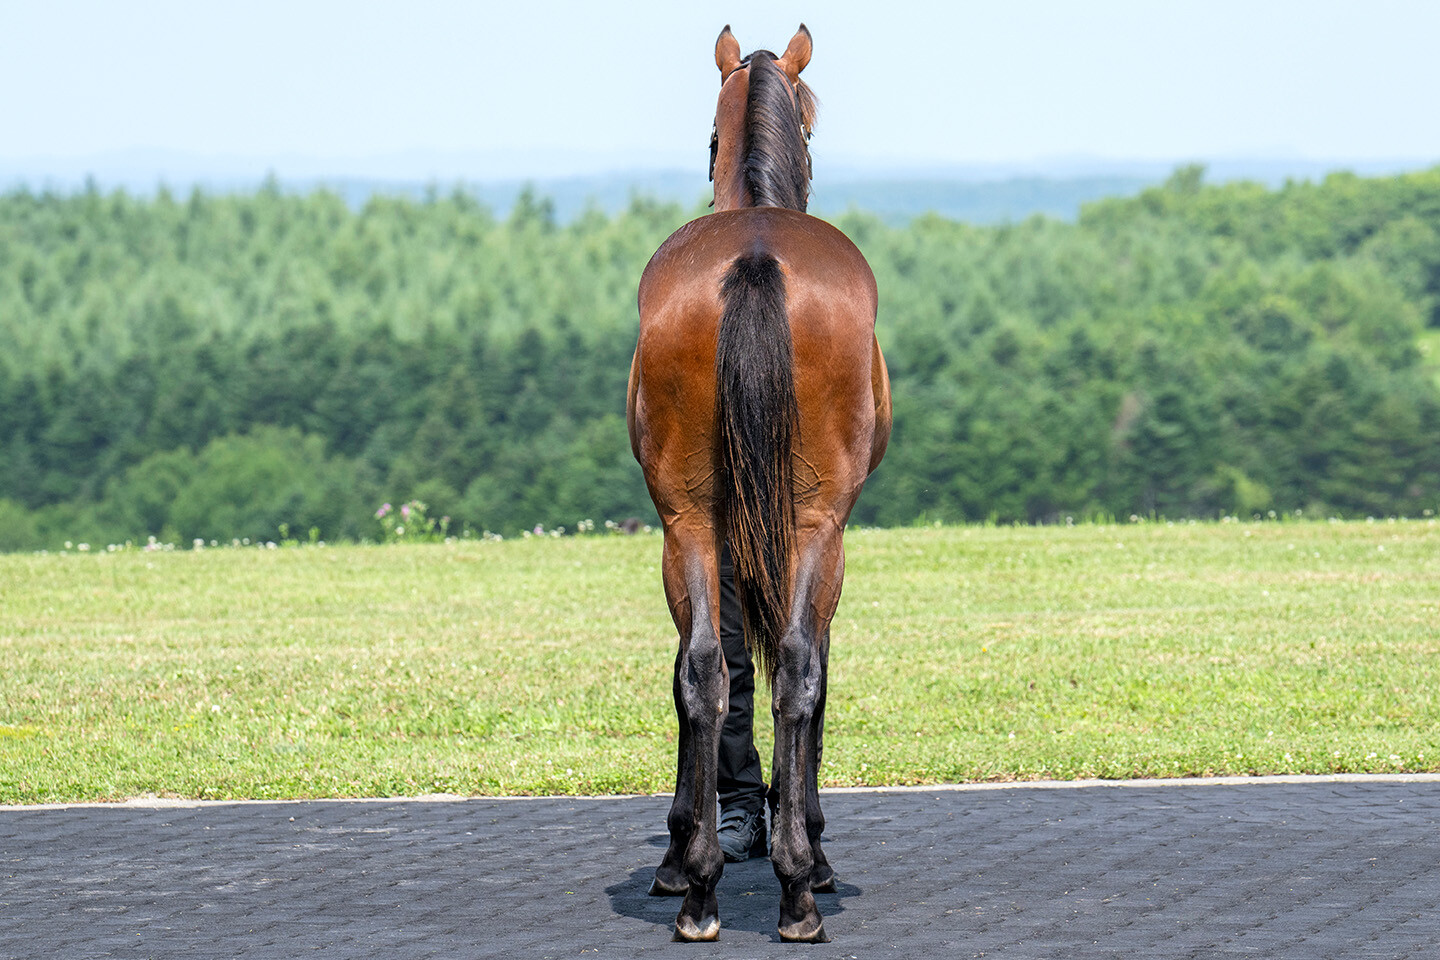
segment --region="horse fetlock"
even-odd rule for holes
[[[800,879],[809,877],[815,861],[808,841],[796,842],[790,830],[777,829],[772,839],[770,857],[775,875],[784,886],[796,885]]]
[[[724,862],[723,854],[717,842],[703,845],[692,844],[685,860],[685,874],[692,887],[698,887],[702,889],[713,889],[718,883],[723,872]]]

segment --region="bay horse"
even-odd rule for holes
[[[816,102],[799,75],[811,58],[812,38],[802,23],[781,57],[763,49],[743,58],[728,24],[718,38],[714,56],[722,78],[710,151],[715,211],[680,228],[661,245],[642,274],[638,292],[639,336],[628,383],[627,418],[631,445],[663,525],[662,581],[679,640],[672,687],[679,728],[676,788],[667,823],[671,839],[649,892],[684,897],[676,922],[675,940],[714,940],[720,927],[715,891],[725,862],[716,835],[717,747],[727,710],[729,678],[719,633],[719,555],[728,543],[748,648],[770,682],[774,728],[771,861],[782,888],[778,929],[784,940],[819,942],[827,939],[812,891],[834,890],[834,874],[819,844],[824,823],[818,793],[830,626],[840,596],[844,565],[842,533],[867,475],[878,465],[888,442],[891,419],[888,375],[874,331],[878,289],[863,255],[837,228],[806,214],[810,175],[808,143]]]

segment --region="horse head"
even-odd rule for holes
[[[716,42],[715,61],[722,77],[710,147],[710,178],[715,184],[713,207],[719,211],[752,206],[781,206],[802,211],[806,209],[811,168],[808,144],[816,113],[816,98],[799,76],[811,58],[812,40],[808,29],[802,24],[781,56],[760,49],[742,58],[739,43],[726,25]]]

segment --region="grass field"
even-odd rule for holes
[[[659,536],[591,536],[450,544],[0,555],[0,803],[117,799],[148,794],[206,798],[264,798],[422,794],[593,793],[663,791],[673,786],[674,727],[669,678],[675,643],[659,585]],[[823,782],[833,785],[1053,778],[1440,770],[1440,524],[1430,521],[1092,525],[1036,528],[949,527],[848,533],[848,584],[835,625]]]

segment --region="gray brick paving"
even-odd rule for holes
[[[778,889],[767,860],[728,865],[719,891],[723,928],[719,944],[683,945],[668,940],[678,901],[644,895],[663,848],[666,797],[633,798],[226,804],[168,808],[122,806],[0,810],[0,957],[13,958],[555,957],[809,957],[1166,958],[1257,957],[1301,960],[1440,957],[1440,782],[1306,783],[1259,785],[1192,785],[829,794],[827,848],[840,880],[837,893],[817,897],[833,942],[818,946],[782,945],[775,936]]]

